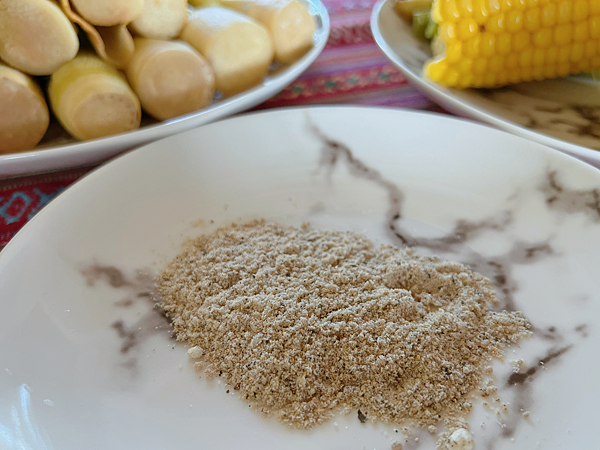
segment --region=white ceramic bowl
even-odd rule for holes
[[[423,65],[431,56],[429,45],[413,36],[410,23],[400,18],[393,9],[394,0],[381,0],[374,6],[371,18],[371,27],[376,42],[389,59],[405,76],[408,80],[432,100],[453,113],[484,122],[511,133],[549,146],[596,164],[600,162],[600,98],[600,86],[591,80],[581,77],[574,77],[521,84],[493,90],[460,90],[442,87],[423,77]]]

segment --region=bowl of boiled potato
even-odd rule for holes
[[[207,123],[253,107],[275,95],[301,74],[316,58],[326,44],[329,31],[329,18],[321,0],[188,0],[62,0],[0,0],[0,176],[91,164],[138,145]]]

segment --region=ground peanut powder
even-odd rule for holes
[[[473,395],[487,395],[493,391],[488,375],[490,359],[501,357],[507,345],[516,343],[530,334],[530,323],[518,312],[496,312],[489,309],[496,301],[490,281],[461,264],[413,255],[413,251],[386,245],[376,247],[368,238],[352,232],[301,229],[260,221],[222,228],[188,243],[184,251],[164,270],[158,282],[166,314],[171,318],[178,339],[193,346],[190,356],[203,358],[198,364],[210,375],[220,375],[257,409],[294,427],[309,428],[326,421],[339,412],[358,411],[358,419],[398,423],[406,421],[422,426],[459,419],[469,412]]]

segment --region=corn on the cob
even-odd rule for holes
[[[439,25],[438,42],[433,42],[434,58],[425,65],[424,72],[431,80],[444,85],[461,88],[476,87],[492,88],[515,83],[559,77],[600,69],[600,0],[433,0],[432,19]]]

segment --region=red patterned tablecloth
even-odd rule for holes
[[[261,109],[311,104],[353,104],[403,107],[441,111],[424,96],[409,85],[403,77],[388,61],[373,40],[369,23],[371,10],[374,0],[324,0],[330,14],[332,27],[327,47],[313,65],[299,78],[278,95],[255,109]],[[48,174],[28,176],[0,181],[0,250],[15,235],[17,231],[41,209],[66,188],[96,166],[61,171]]]

